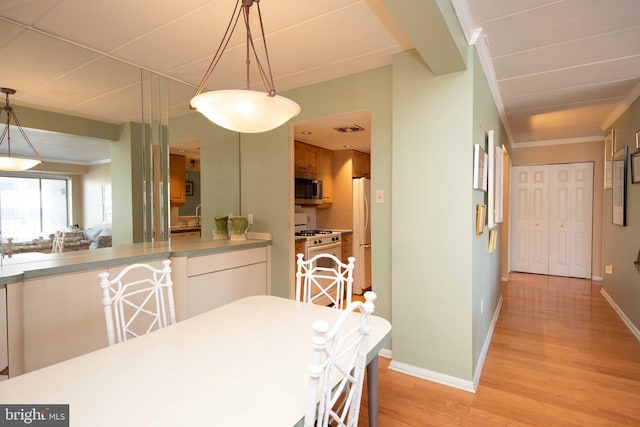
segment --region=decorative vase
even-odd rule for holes
[[[246,240],[247,233],[249,226],[247,218],[243,216],[234,216],[229,218],[229,224],[228,228],[229,236],[231,240]]]
[[[214,217],[215,223],[215,227],[213,232],[213,236],[214,240],[229,240],[228,227],[228,215],[223,217]]]

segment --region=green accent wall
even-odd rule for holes
[[[392,232],[392,296],[393,354],[394,361],[468,381],[473,381],[500,294],[499,272],[500,250],[488,254],[488,229],[480,236],[475,235],[476,204],[487,204],[485,191],[473,190],[473,144],[478,143],[486,147],[485,137],[487,129],[495,129],[498,144],[506,139],[485,78],[473,49],[468,49],[469,70],[435,76],[414,50],[394,55],[393,71]],[[484,305],[482,315],[479,308],[481,298]]]
[[[613,268],[613,274],[603,274],[603,288],[625,315],[634,325],[637,331],[640,327],[640,273],[633,263],[637,258],[640,248],[640,184],[631,184],[631,173],[629,164],[627,183],[627,201],[626,206],[627,226],[613,225],[612,220],[612,189],[603,190],[603,265],[611,264]],[[615,146],[617,150],[626,145],[630,154],[636,151],[635,133],[638,129],[640,121],[640,98],[636,100],[622,116],[616,120],[612,126],[615,131]]]

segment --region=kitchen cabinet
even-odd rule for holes
[[[295,242],[294,259],[294,265],[297,265],[297,254],[299,253],[306,254],[306,242],[304,239],[303,241]]]
[[[191,229],[187,230],[171,231],[170,234],[171,240],[183,239],[194,238],[200,238],[201,236],[201,230],[199,229]]]
[[[363,177],[370,178],[370,154],[354,150],[353,149],[352,160],[352,177]]]
[[[315,173],[321,175],[323,184],[323,195],[322,204],[317,207],[329,207],[333,201],[333,151],[297,141],[296,140],[294,148],[295,159],[294,162],[296,171],[311,173]]]
[[[185,187],[185,168],[186,160],[185,156],[173,154],[170,154],[170,160],[169,164],[170,174],[170,202],[171,206],[183,206],[186,200]]]
[[[344,263],[348,263],[348,258],[353,255],[352,241],[353,237],[353,233],[342,233],[341,240],[342,244],[341,249],[341,261]]]
[[[262,247],[248,250],[201,256],[188,259],[187,274],[187,290],[186,317],[191,317],[221,306],[241,298],[254,295],[267,295],[267,248]]]
[[[333,203],[333,152],[330,150],[318,148],[318,173],[322,176],[323,190],[322,205]]]
[[[295,140],[294,146],[295,164],[295,170],[310,173],[318,173],[318,156],[320,148],[304,143]]]

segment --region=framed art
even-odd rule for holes
[[[624,226],[626,226],[626,215],[627,169],[628,147],[625,146],[615,152],[613,158],[613,181],[612,204],[612,216],[613,224]]]
[[[504,150],[502,146],[496,146],[495,153],[495,206],[494,210],[495,222],[497,224],[503,222],[504,185]]]
[[[489,231],[489,238],[488,251],[489,253],[493,253],[496,248],[497,242],[497,229],[493,229]]]
[[[613,177],[612,172],[612,161],[614,149],[615,141],[615,129],[611,129],[611,130],[605,139],[604,150],[604,189],[608,189],[612,188],[612,181]]]
[[[194,184],[193,181],[186,181],[185,184],[185,195],[188,196],[193,196],[193,188]]]
[[[636,149],[639,150],[640,150],[640,130],[636,131],[635,133]]]
[[[633,184],[640,183],[640,148],[630,155],[631,171],[631,181]]]
[[[476,234],[477,236],[483,234],[484,232],[485,223],[486,219],[486,205],[482,204],[478,204],[477,206],[476,219]]]
[[[487,191],[487,155],[483,147],[478,144],[474,144],[474,161],[473,184],[473,188],[485,191]]]
[[[494,134],[492,130],[488,130],[486,137],[488,146],[488,160],[487,169],[488,173],[487,188],[488,193],[487,202],[487,225],[490,230],[495,226],[494,220],[495,198],[495,157]]]

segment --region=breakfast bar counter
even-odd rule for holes
[[[242,250],[271,245],[269,233],[256,233],[250,234],[248,240],[218,240],[197,238],[193,239],[182,239],[170,242],[138,243],[98,249],[50,254],[38,253],[26,253],[4,258],[0,267],[0,286],[18,282],[30,278],[88,270],[99,268],[105,269],[111,266],[175,257],[191,257]]]
[[[22,254],[4,259],[0,272],[0,287],[6,287],[6,295],[9,373],[10,378],[102,348],[107,345],[104,312],[98,274],[107,271],[113,277],[130,264],[143,262],[160,268],[163,260],[169,259],[171,263],[176,319],[181,321],[245,297],[255,295],[267,295],[271,293],[271,241],[269,233],[255,233],[249,235],[247,240],[215,240],[208,238],[180,239],[172,242],[140,243],[92,250],[53,254]]]

